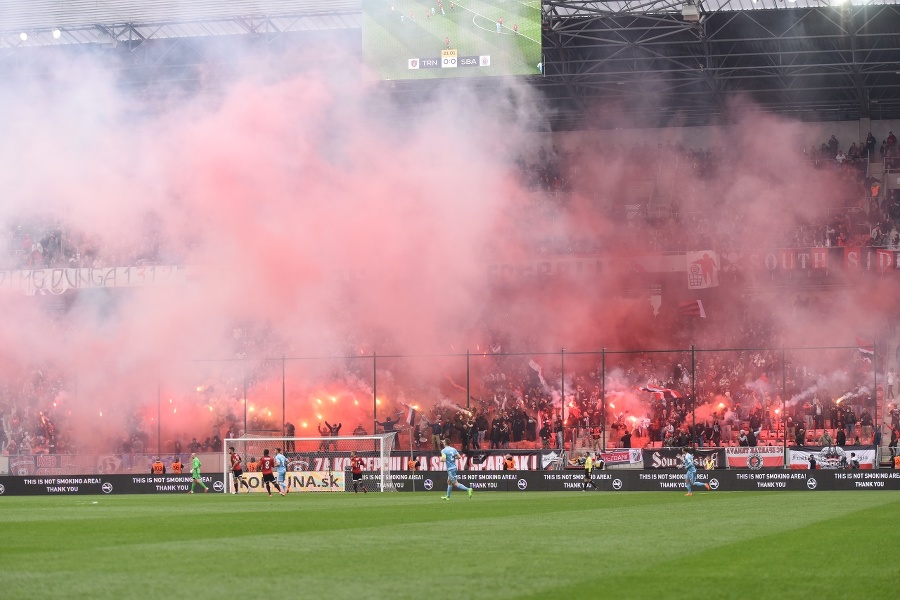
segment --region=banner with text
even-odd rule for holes
[[[165,285],[177,285],[186,283],[186,266],[145,266],[86,268],[58,268],[23,270],[0,270],[0,289],[22,291],[29,295],[39,294],[61,294],[70,289],[133,287]]]
[[[809,469],[811,464],[810,460],[811,456],[815,461],[817,469],[850,469],[853,461],[857,461],[860,469],[875,469],[875,450],[871,447],[848,447],[830,446],[828,447],[804,447],[800,448],[794,447],[789,448],[790,463],[790,469]]]
[[[14,476],[0,477],[0,495],[96,495],[125,494],[156,494],[185,493],[190,491],[192,480],[190,475],[153,475],[143,476],[121,475],[89,475],[91,476],[33,477],[20,477]],[[222,492],[224,488],[221,472],[217,474],[202,474],[201,479],[211,492]]]
[[[643,464],[643,453],[642,449],[636,448],[631,449],[611,450],[604,452],[600,452],[601,458],[607,466],[616,465],[630,465]]]
[[[727,447],[725,451],[727,459],[727,467],[732,468],[741,469],[784,468],[784,451],[782,446],[765,446],[751,447],[739,446],[737,447]]]
[[[721,254],[721,273],[744,273],[762,272],[773,275],[778,274],[825,272],[838,270],[886,274],[890,272],[900,272],[900,251],[883,248],[865,247],[817,247],[813,248],[796,248],[740,251]]]
[[[665,447],[661,448],[643,449],[643,461],[645,469],[683,469],[683,463],[680,448],[675,448]],[[720,448],[714,448],[708,449],[698,448],[692,451],[699,471],[708,468],[716,469],[725,468],[726,460],[724,449]],[[707,467],[708,460],[712,463]]]
[[[289,492],[337,492],[344,491],[344,472],[340,471],[287,471],[285,479]],[[246,492],[267,493],[266,488],[262,480],[262,474],[258,472],[245,472],[243,476],[243,482],[240,486],[240,492]],[[271,493],[279,493],[278,483],[270,483]],[[231,478],[229,474],[229,485],[231,485]]]
[[[697,481],[709,484],[711,491],[697,490],[695,494],[714,494],[720,491],[816,491],[843,490],[900,490],[900,471],[886,470],[795,469],[722,470],[698,471]],[[0,477],[0,496],[49,495],[163,494],[187,492],[191,483],[189,476],[150,476],[106,475],[94,477]],[[580,470],[558,471],[539,471],[485,471],[460,473],[460,481],[478,492],[581,491],[584,476]],[[684,474],[678,471],[613,469],[596,472],[591,476],[599,492],[636,491],[684,492]],[[446,472],[433,471],[391,472],[392,482],[397,491],[446,493]],[[220,474],[202,475],[211,492],[228,493]]]

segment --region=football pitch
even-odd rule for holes
[[[301,493],[285,496],[203,494],[0,498],[0,596],[6,600],[42,598],[260,598],[264,597],[417,599],[444,598],[802,598],[893,597],[900,575],[898,519],[900,492],[697,492],[690,499],[678,492],[603,493],[599,492],[478,492],[470,499],[458,492],[447,502],[437,493]]]
[[[541,60],[541,3],[537,0],[452,0],[445,0],[439,5],[438,0],[362,0],[363,17],[362,30],[364,60],[383,79],[414,79],[481,76],[486,75],[538,75]],[[444,63],[443,50],[455,51],[454,63]]]

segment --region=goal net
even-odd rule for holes
[[[258,466],[265,449],[274,458],[279,447],[287,459],[287,472],[285,480],[290,492],[337,492],[354,491],[351,469],[351,453],[355,452],[362,461],[362,477],[358,484],[359,491],[396,491],[390,475],[390,454],[396,432],[362,436],[314,437],[273,437],[246,435],[240,438],[225,438],[224,443],[224,477],[226,494],[235,492],[229,449],[233,448],[240,457],[244,473],[237,483],[240,492],[266,492]]]

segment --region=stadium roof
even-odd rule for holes
[[[37,29],[76,27],[91,25],[113,25],[125,23],[169,23],[198,24],[204,21],[261,15],[275,16],[280,15],[329,14],[360,11],[360,0],[109,0],[0,0],[0,31],[32,28]],[[196,35],[203,35],[203,30],[198,28]]]
[[[548,101],[547,119],[554,129],[594,127],[702,124],[728,118],[732,98],[746,96],[768,111],[814,120],[900,117],[900,0],[795,0],[658,0],[605,2],[570,0],[543,0],[544,76],[529,80]],[[33,47],[83,45],[117,48],[117,54],[164,53],[152,46],[164,42],[166,56],[180,56],[178,78],[190,77],[192,61],[199,73],[205,59],[203,38],[254,38],[287,44],[307,32],[345,30],[359,53],[360,0],[67,0],[0,0],[0,70],[11,63],[21,66],[21,54]],[[419,103],[453,81],[392,82],[390,94],[400,102]],[[474,84],[488,94],[498,88],[495,77]],[[142,79],[150,86],[153,77],[166,76],[157,68]],[[189,49],[180,55],[177,41],[184,40]],[[215,60],[228,59],[218,48]],[[614,105],[622,111],[597,111]],[[4,60],[4,55],[13,53],[16,60]]]
[[[0,5],[0,32],[59,27],[132,23],[194,22],[235,17],[347,13],[360,11],[360,0],[92,0],[1,0]],[[568,1],[543,3],[555,6],[559,14],[575,16],[590,16],[607,13],[655,14],[666,13],[681,13],[685,0],[628,0],[624,1]],[[704,12],[759,10],[793,8],[823,8],[845,4],[874,6],[896,4],[889,0],[788,0],[700,0],[696,3]],[[203,29],[198,29],[196,35],[204,35]]]

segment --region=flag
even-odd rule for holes
[[[544,386],[547,384],[543,376],[542,371],[542,367],[532,359],[529,359],[529,367],[533,369],[537,374],[541,384]]]
[[[406,422],[409,427],[414,427],[416,418],[417,416],[417,412],[414,408],[410,406],[407,413]]]
[[[663,388],[654,386],[639,387],[640,390],[652,393],[656,398],[660,400],[664,398],[671,399],[682,398],[682,394],[678,391],[667,388]]]
[[[679,305],[679,312],[682,316],[689,317],[693,316],[695,317],[706,318],[706,314],[701,300],[696,300]]]
[[[857,337],[856,342],[858,346],[858,350],[861,356],[864,360],[871,361],[874,356],[874,341],[864,339]]]

